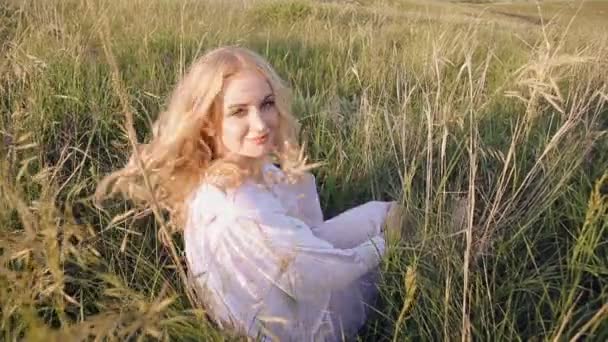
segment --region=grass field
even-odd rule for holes
[[[150,136],[150,123],[162,109],[169,92],[193,59],[215,46],[233,44],[249,47],[266,57],[294,89],[294,106],[311,159],[326,163],[315,171],[326,218],[370,199],[398,199],[410,217],[404,241],[392,245],[382,268],[381,299],[376,313],[360,333],[361,341],[446,340],[608,340],[608,1],[562,2],[465,3],[442,1],[315,1],[75,0],[9,0],[0,4],[0,174],[0,340],[63,341],[98,339],[220,340],[233,339],[210,324],[201,310],[190,303],[180,272],[183,268],[181,235],[166,231],[163,219],[118,198],[95,207],[91,197],[99,178],[124,164],[131,150],[124,115],[132,112],[139,142]]]

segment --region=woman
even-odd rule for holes
[[[368,304],[376,297],[375,276],[385,248],[383,226],[388,212],[396,207],[393,202],[372,201],[347,211],[329,220],[323,220],[314,178],[309,171],[296,139],[298,127],[290,111],[289,91],[268,63],[252,51],[236,47],[223,47],[210,52],[195,62],[172,94],[167,111],[161,114],[154,126],[154,134],[150,143],[141,147],[126,167],[107,177],[99,186],[98,193],[120,191],[147,204],[156,203],[169,210],[176,225],[183,228],[186,258],[201,299],[211,317],[219,326],[249,337],[286,341],[334,341],[353,337],[365,321]],[[143,175],[137,170],[143,166],[147,173]]]

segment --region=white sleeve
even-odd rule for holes
[[[232,285],[244,288],[273,285],[289,296],[300,299],[316,299],[320,294],[326,294],[330,291],[343,288],[379,265],[385,247],[385,241],[381,234],[349,248],[339,248],[327,241],[314,235],[310,227],[301,220],[283,212],[270,209],[264,211],[237,209],[223,197],[220,192],[209,186],[201,190],[191,203],[189,217],[184,234],[186,254],[192,273],[196,276],[207,273],[209,281],[229,291]],[[362,222],[365,226],[371,223]],[[337,224],[336,220],[330,224]]]
[[[383,225],[391,202],[371,201],[361,205],[350,209],[318,225],[312,227],[312,231],[314,235],[333,244],[336,248],[350,248],[381,234]]]
[[[238,254],[242,259],[258,260],[253,267],[258,268],[257,273],[265,276],[272,284],[281,289],[290,296],[297,299],[316,298],[319,292],[325,293],[345,287],[378,265],[384,252],[385,244],[383,237],[377,236],[350,249],[338,249],[328,242],[313,235],[309,227],[299,219],[279,213],[268,213],[261,215],[240,216],[225,227],[221,235],[222,248],[231,254]]]
[[[315,176],[307,171],[298,183],[291,185],[295,194],[299,211],[300,218],[310,226],[315,226],[323,223],[323,215],[316,186]]]

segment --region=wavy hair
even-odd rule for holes
[[[212,128],[220,127],[223,115],[220,100],[225,80],[243,69],[257,70],[265,77],[275,96],[275,103],[279,113],[279,124],[274,155],[282,170],[288,175],[297,178],[303,171],[312,167],[306,165],[306,159],[297,140],[299,125],[290,111],[291,103],[291,92],[267,61],[253,51],[239,47],[222,47],[211,51],[196,60],[177,85],[170,98],[166,111],[162,112],[152,126],[153,135],[149,143],[139,144],[124,167],[106,176],[98,185],[95,196],[98,201],[115,193],[119,193],[149,208],[155,202],[163,209],[170,211],[172,229],[181,229],[183,225],[185,202],[190,195],[204,179],[224,188],[238,185],[248,174],[246,170],[239,169],[236,165],[221,159],[217,153],[216,139],[210,134]],[[138,166],[137,157],[142,162]]]

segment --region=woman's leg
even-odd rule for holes
[[[320,225],[312,228],[313,233],[318,237],[323,239],[331,243],[338,248],[352,248],[359,245],[364,242],[368,241],[371,237],[377,236],[382,234],[382,228],[391,202],[372,201],[348,210],[331,219],[324,222]]]

